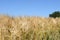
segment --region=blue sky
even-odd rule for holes
[[[55,11],[60,11],[60,0],[0,0],[0,14],[7,14],[13,16],[37,16],[48,17],[49,15],[50,14]]]

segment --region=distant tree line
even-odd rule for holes
[[[49,17],[54,17],[52,18],[60,17],[60,11],[56,11],[51,14],[49,14]]]

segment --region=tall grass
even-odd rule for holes
[[[50,18],[36,17],[12,17],[14,18],[7,16],[0,16],[0,40],[60,40],[60,18]]]

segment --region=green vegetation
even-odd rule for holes
[[[54,17],[52,18],[60,17],[60,11],[56,11],[51,14],[49,14],[49,17]]]

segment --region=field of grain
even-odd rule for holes
[[[60,40],[60,18],[51,18],[37,17],[36,16],[34,17],[35,16],[30,17],[26,16],[28,17],[12,17],[6,16],[2,15],[4,16],[0,16],[0,40]]]

